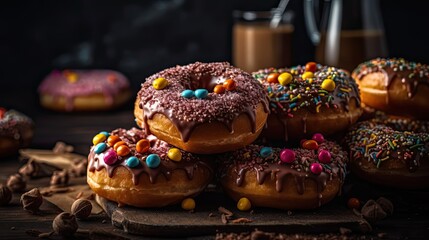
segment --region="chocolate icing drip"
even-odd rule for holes
[[[125,142],[132,152],[127,157],[118,157],[118,161],[113,165],[106,164],[103,159],[104,153],[111,148],[107,148],[103,153],[97,154],[94,151],[94,147],[92,148],[88,157],[89,161],[88,166],[88,170],[92,172],[99,171],[104,168],[107,170],[109,177],[114,177],[115,169],[121,166],[126,168],[132,175],[134,185],[139,185],[140,175],[144,173],[147,174],[151,183],[156,183],[158,176],[162,174],[167,180],[171,179],[172,172],[176,170],[184,170],[189,180],[192,180],[196,169],[200,167],[204,167],[210,171],[213,171],[207,159],[201,159],[198,157],[182,151],[182,160],[178,162],[169,160],[166,154],[168,150],[172,146],[163,141],[159,140],[154,135],[147,136],[140,130],[134,128],[130,130],[120,129],[115,130],[110,134],[118,136]],[[151,146],[148,152],[143,154],[136,152],[135,145],[139,140],[144,138],[149,139]],[[161,159],[160,165],[156,168],[149,168],[147,165],[145,160],[148,155],[153,153],[159,155]],[[131,156],[136,156],[140,161],[140,163],[137,167],[131,168],[126,165],[125,159]]]
[[[167,69],[148,78],[143,84],[138,96],[140,100],[139,106],[143,109],[143,114],[144,126],[147,134],[150,132],[147,119],[152,119],[154,115],[158,113],[164,115],[170,120],[180,133],[181,137],[184,142],[188,141],[194,129],[200,124],[214,122],[221,122],[232,134],[234,131],[233,126],[233,121],[241,114],[246,114],[249,118],[252,127],[252,131],[256,132],[256,108],[262,102],[265,112],[269,112],[267,95],[260,84],[253,79],[251,75],[231,66],[227,63],[198,63]],[[210,92],[205,99],[188,99],[181,97],[180,93],[186,89],[197,89],[204,88]],[[223,83],[227,79],[233,79],[236,83],[236,89],[232,91],[227,91],[221,94],[217,94],[212,92],[215,85]],[[166,89],[161,90],[157,90],[152,87],[152,82],[159,77],[165,78],[169,83]]]

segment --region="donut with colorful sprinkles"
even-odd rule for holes
[[[104,131],[94,136],[93,143],[88,158],[87,183],[95,193],[105,198],[122,204],[140,207],[161,207],[179,203],[183,200],[198,194],[209,184],[213,175],[213,169],[208,156],[197,156],[179,149],[151,135],[146,135],[143,131],[136,128],[128,129],[117,129],[109,133]]]
[[[38,89],[40,97],[40,104],[47,109],[64,112],[85,111],[96,111],[109,110],[118,107],[128,101],[131,96],[131,92],[128,79],[121,73],[111,70],[53,70],[41,83]]]
[[[345,142],[350,152],[350,167],[352,172],[359,177],[369,182],[384,186],[406,189],[418,189],[429,187],[429,126],[428,122],[403,118],[391,117],[384,115],[379,115],[375,119],[358,123],[350,131],[346,136]]]
[[[316,62],[310,62],[303,66],[296,66],[291,68],[273,69],[275,68],[263,69],[253,73],[253,76],[262,83],[269,96],[270,112],[267,122],[267,126],[261,135],[268,140],[283,141],[296,141],[300,139],[308,137],[315,133],[321,133],[327,136],[343,131],[355,123],[363,111],[360,106],[359,88],[348,72],[344,70],[315,63]]]
[[[0,107],[0,157],[10,156],[17,153],[19,148],[23,148],[28,147],[33,137],[34,131],[34,122],[27,116],[15,110],[7,109]]]
[[[312,139],[302,141],[300,148],[274,148],[253,144],[239,150],[221,156],[220,181],[226,193],[241,205],[240,203],[249,201],[251,206],[267,207],[292,210],[297,209],[313,209],[329,202],[339,193],[346,175],[347,154],[340,146],[333,142],[325,140],[322,134],[315,134]]]
[[[181,149],[194,153],[205,154],[220,153],[235,150],[251,143],[257,138],[264,127],[269,112],[267,95],[260,83],[249,74],[225,62],[211,63],[196,62],[185,66],[178,66],[166,69],[147,78],[138,94],[135,104],[135,115],[137,124],[147,132],[155,135],[159,138]]]
[[[388,59],[378,58],[360,64],[353,72],[352,75],[359,85],[361,93],[362,102],[371,107],[389,114],[412,117],[420,119],[429,120],[429,103],[428,99],[429,93],[429,66],[421,63],[409,61],[402,58],[392,58]]]

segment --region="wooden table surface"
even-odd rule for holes
[[[32,118],[36,124],[35,134],[31,148],[51,149],[57,141],[63,141],[74,146],[76,152],[84,155],[88,153],[92,137],[100,131],[109,131],[119,127],[128,128],[135,126],[132,110],[133,106],[132,99],[124,108],[108,112],[96,113],[58,113],[45,110],[38,105],[36,94],[31,90],[21,90],[18,95],[17,90],[6,91],[5,89],[0,89],[0,107],[13,108],[26,114]],[[373,233],[363,235],[356,234],[352,237],[376,238],[385,236],[390,239],[429,239],[429,191],[400,191],[393,189],[386,189],[368,185],[356,179],[351,179],[352,184],[347,184],[345,191],[346,195],[360,194],[361,199],[366,199],[384,196],[392,200],[395,206],[395,211],[393,215],[373,225]],[[11,204],[0,207],[0,239],[27,239],[31,238],[25,231],[35,229],[46,232],[51,231],[52,219],[62,211],[47,202],[42,205],[42,213],[38,215],[33,215],[23,211],[19,201],[19,194],[15,194]],[[76,236],[77,238],[106,239],[116,238],[141,239],[141,236],[130,235],[111,225],[111,221],[105,213],[97,216],[90,217],[87,221],[79,221],[80,232]],[[0,160],[0,182],[4,183],[9,175],[16,172],[21,164],[16,156]],[[49,178],[31,182],[29,187],[47,185]],[[202,236],[195,239],[213,239],[215,236]]]

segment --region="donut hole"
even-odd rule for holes
[[[191,75],[191,82],[190,86],[184,86],[189,89],[194,91],[198,89],[205,89],[210,93],[212,93],[216,85],[222,85],[226,79],[226,78],[220,76],[216,76],[209,74],[204,74],[200,76],[195,75]]]

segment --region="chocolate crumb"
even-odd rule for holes
[[[228,220],[225,214],[222,214],[221,216],[221,220],[223,224],[227,224],[228,222]]]
[[[339,231],[341,234],[342,235],[348,235],[352,232],[351,229],[342,227],[341,228],[340,226]]]
[[[107,222],[104,218],[101,223],[104,224]]]
[[[383,210],[389,215],[392,215],[394,210],[394,207],[392,203],[389,199],[383,197],[379,197],[376,202],[380,205]]]
[[[250,235],[250,239],[253,240],[267,240],[271,239],[271,238],[270,234],[257,230],[253,231]]]
[[[17,173],[10,176],[9,177],[7,181],[7,187],[13,192],[24,192],[26,188],[26,182],[22,175],[21,175],[18,173]]]
[[[211,213],[209,213],[208,217],[215,217],[216,215],[217,214]]]
[[[75,197],[76,200],[81,198],[83,194],[82,190],[81,192],[78,193]]]
[[[228,216],[233,216],[233,213],[229,210],[221,206],[218,208],[218,210],[219,212]]]
[[[361,210],[362,214],[363,217],[367,220],[372,223],[374,223],[380,220],[385,218],[387,215],[386,213],[378,203],[371,199],[363,206]]]
[[[231,221],[233,223],[249,223],[253,222],[253,220],[246,218],[238,218]]]
[[[50,182],[51,186],[65,186],[68,184],[69,178],[69,174],[66,169],[62,171],[55,171],[52,176]]]
[[[41,206],[43,202],[43,198],[38,188],[35,188],[21,195],[20,201],[23,207],[23,209],[33,214],[39,211],[39,207]]]

